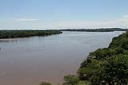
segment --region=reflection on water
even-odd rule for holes
[[[23,38],[19,38],[8,40],[0,41],[0,47],[2,48],[0,52],[0,85],[37,85],[42,81],[48,81],[52,83],[54,84],[52,85],[57,85],[57,83],[62,83],[63,77],[64,75],[71,74],[75,74],[81,62],[85,59],[89,52],[90,52],[99,48],[107,47],[111,40],[114,36],[117,36],[123,32],[96,32],[65,32],[62,34],[49,36],[47,37],[37,37]]]

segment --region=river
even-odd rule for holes
[[[95,50],[99,48],[107,47],[111,41],[113,37],[120,35],[120,34],[124,32],[63,32],[63,34],[54,35],[45,37],[36,37],[22,38],[18,38],[7,40],[0,40],[0,48],[1,46],[0,55],[0,85],[38,85],[42,81],[46,81],[50,82],[54,85],[57,85],[58,83],[62,83],[64,74],[65,75],[72,74],[76,74],[77,70],[79,67],[81,62],[86,58],[89,53],[90,52]]]

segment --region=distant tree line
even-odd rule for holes
[[[87,32],[107,32],[120,31],[128,31],[128,29],[116,28],[100,28],[96,29],[63,29],[60,31],[74,31]]]
[[[0,39],[7,38],[16,38],[25,37],[38,36],[46,36],[56,34],[58,34],[63,33],[61,31],[57,30],[0,30]]]

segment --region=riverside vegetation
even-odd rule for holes
[[[96,29],[63,29],[60,31],[73,31],[86,32],[107,32],[120,31],[128,31],[128,29],[116,28],[100,28]]]
[[[64,31],[73,31],[88,32],[106,32],[121,31],[127,31],[128,29],[116,28],[102,28],[100,29],[68,29],[54,30],[0,30],[0,39],[9,38],[19,38],[24,37],[39,36],[46,36],[56,34],[61,34],[63,30]]]
[[[128,85],[128,32],[127,32],[113,38],[112,41],[107,48],[97,49],[96,51],[92,52],[88,55],[87,59],[86,59],[82,62],[80,67],[79,68],[77,72],[77,75],[68,75],[64,77],[64,81],[63,85]],[[49,83],[43,82],[39,85],[52,85]]]
[[[58,34],[63,33],[61,31],[57,30],[1,30],[0,33],[0,39],[9,38],[18,38],[25,37],[38,36],[46,36],[56,34]]]

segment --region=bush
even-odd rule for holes
[[[47,82],[43,82],[38,85],[51,85],[51,84]]]

